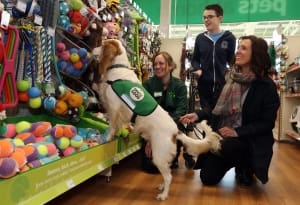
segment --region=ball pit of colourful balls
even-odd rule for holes
[[[57,67],[58,65],[59,70],[63,72],[71,75],[75,77],[80,77],[81,75],[85,70],[91,58],[91,54],[88,52],[86,48],[72,48],[68,49],[64,42],[58,42],[56,45]]]

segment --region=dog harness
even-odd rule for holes
[[[113,90],[120,98],[133,112],[134,113],[131,121],[134,121],[137,115],[146,116],[152,113],[156,108],[158,104],[156,101],[142,85],[128,80],[124,80],[120,79],[120,80],[111,81],[107,81],[108,84],[110,84]]]

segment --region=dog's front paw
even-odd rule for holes
[[[161,193],[157,195],[156,199],[159,200],[166,200],[168,198],[168,194],[162,193]]]

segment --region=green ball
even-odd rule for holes
[[[36,147],[40,158],[44,157],[48,155],[48,147],[44,144],[38,144],[37,147]]]
[[[31,125],[31,123],[27,121],[21,121],[17,123],[16,124],[16,131],[17,133],[21,133],[30,129]]]
[[[12,143],[17,147],[24,146],[25,145],[23,140],[18,138],[14,138],[13,140],[12,138]]]
[[[62,150],[66,149],[70,144],[70,139],[66,137],[63,137],[59,138],[56,142],[57,147],[61,149]]]
[[[28,80],[18,80],[17,83],[16,87],[17,85],[17,90],[21,92],[27,91],[30,87],[30,84]]]

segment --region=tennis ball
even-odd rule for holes
[[[46,145],[48,150],[48,156],[54,155],[57,154],[57,149],[55,145],[56,144],[51,143],[47,143]]]
[[[17,122],[16,125],[16,133],[20,133],[25,132],[29,130],[31,126],[31,123],[27,121],[19,121],[21,122]]]
[[[43,122],[38,122],[32,123],[31,128],[28,130],[36,137],[42,137],[48,134],[49,133],[50,133],[52,127],[51,123],[46,121],[41,121]]]
[[[55,142],[54,141],[54,137],[50,134],[46,134],[48,135],[44,136],[44,142],[51,143]]]
[[[32,144],[28,144],[24,146],[23,149],[27,158],[27,161],[30,162],[35,160],[38,159],[39,154],[36,147]]]
[[[21,148],[16,148],[14,152],[12,153],[10,157],[14,159],[15,159],[18,164],[18,168],[20,169],[25,166],[26,162],[27,164],[27,159],[25,153],[25,151]]]
[[[77,148],[81,147],[83,144],[83,139],[80,135],[76,135],[70,139],[70,143],[72,147]]]
[[[0,158],[0,178],[9,178],[15,176],[19,170],[18,168],[18,164],[16,160],[12,158]]]
[[[75,126],[69,125],[65,125],[63,129],[64,131],[64,137],[71,138],[75,136],[76,134],[77,136],[77,130]]]
[[[40,97],[36,97],[34,98],[30,98],[29,101],[29,107],[35,109],[40,108],[42,104],[42,98]]]
[[[70,142],[69,138],[65,137],[62,137],[58,139],[57,138],[56,143],[57,147],[62,150],[66,149],[70,144]]]
[[[17,134],[15,138],[17,139],[21,139],[24,143],[25,144],[33,143],[36,142],[36,139],[34,135],[30,132],[25,132]]]
[[[81,147],[79,147],[75,150],[77,150],[77,152],[83,151],[89,149],[89,147],[87,143],[83,143]]]
[[[25,92],[26,91],[30,88],[30,84],[28,80],[19,80],[18,79],[17,83],[16,87],[17,85],[17,90],[21,92]]]
[[[7,157],[8,157],[12,154],[14,150],[14,146],[12,142],[10,140],[6,140],[2,139],[4,140],[0,140],[0,158]]]
[[[47,110],[51,111],[55,108],[56,102],[56,98],[52,96],[47,96],[49,97],[44,98],[43,103],[43,107]]]
[[[18,138],[14,138],[13,140],[12,138],[12,143],[13,143],[15,147],[21,147],[25,145],[24,141],[22,139]]]
[[[51,136],[53,136],[55,138],[59,138],[63,136],[64,134],[64,130],[63,126],[59,125],[55,125],[51,130],[50,132]]]
[[[7,129],[6,134],[5,132],[2,136],[6,138],[13,138],[16,134],[16,125],[11,123],[7,124],[6,125]]]
[[[70,146],[68,147],[67,148],[63,150],[63,154],[64,156],[68,156],[72,154],[76,153],[76,149],[73,147]]]
[[[39,158],[42,158],[47,156],[48,154],[48,149],[46,145],[44,144],[37,144],[35,145],[38,152]]]

